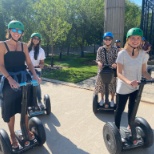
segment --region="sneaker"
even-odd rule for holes
[[[101,100],[99,104],[101,106],[105,105],[104,104],[104,100]]]
[[[111,100],[110,105],[110,107],[114,107],[114,102],[115,101]]]

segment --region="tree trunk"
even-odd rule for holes
[[[83,46],[81,44],[80,48],[81,48],[80,56],[83,57],[84,57],[84,55]]]
[[[59,59],[60,60],[62,60],[62,52],[60,50]]]
[[[53,44],[51,47],[51,59],[50,64],[52,68],[54,64],[54,63],[53,50]]]
[[[68,45],[67,50],[67,55],[69,55],[70,49],[70,45]]]

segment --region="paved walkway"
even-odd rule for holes
[[[92,100],[94,84],[95,79],[90,79],[85,81],[81,83],[77,84],[72,84],[61,82],[54,80],[51,82],[47,82],[43,81],[41,85],[42,93],[42,97],[46,94],[50,95],[51,105],[51,114],[49,115],[39,116],[44,126],[47,138],[45,144],[42,146],[34,148],[24,154],[109,154],[105,145],[103,138],[102,132],[104,124],[109,121],[112,122],[114,121],[114,114],[110,112],[101,112],[95,115],[92,110]],[[138,117],[144,117],[148,122],[154,131],[154,120],[153,108],[154,104],[142,103],[140,104],[140,107],[137,114]],[[122,152],[121,154],[154,154],[154,144],[149,148],[140,148]],[[122,118],[121,125],[127,127],[127,108],[126,108]],[[16,116],[15,130],[20,130],[20,116],[18,113]],[[4,123],[2,118],[0,118],[0,128],[5,129],[9,135],[9,131],[6,123]],[[91,87],[92,89],[88,88]]]
[[[44,81],[49,81],[55,83],[57,83],[70,86],[74,87],[81,88],[93,91],[94,89],[96,78],[96,76],[83,81],[76,84],[64,82],[51,79],[49,79],[43,78]],[[154,95],[154,84],[148,84],[144,86],[144,89],[142,95],[141,101],[144,102],[150,103],[154,103],[153,97]],[[154,79],[154,72],[152,72],[152,76]]]

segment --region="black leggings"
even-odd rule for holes
[[[133,109],[135,104],[135,100],[138,92],[138,90],[136,91],[132,92],[134,93],[126,94],[121,95],[123,94],[117,94],[116,96],[117,108],[115,114],[115,124],[119,130],[120,127],[121,117],[128,99],[129,98],[128,113],[128,123],[130,126],[130,119],[132,112]]]

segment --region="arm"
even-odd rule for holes
[[[117,75],[119,79],[120,79],[129,85],[131,85],[131,81],[126,78],[122,73],[123,67],[123,65],[119,63],[117,63]]]
[[[145,62],[142,66],[142,74],[145,78],[151,80],[149,79],[153,79],[152,78],[148,72],[147,71],[147,66]]]
[[[103,66],[100,52],[101,52],[101,48],[100,47],[97,51],[96,62],[98,66],[99,69],[102,69]]]
[[[44,60],[40,60],[40,64],[39,65],[42,70],[44,66]]]
[[[131,81],[125,77],[122,73],[123,67],[123,65],[119,63],[117,63],[117,74],[118,78],[125,82],[125,83],[134,87],[137,87],[138,85],[138,81],[135,80]]]

